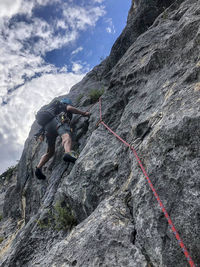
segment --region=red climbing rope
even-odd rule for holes
[[[172,222],[170,217],[165,208],[156,191],[149,177],[148,176],[146,171],[142,164],[140,159],[138,156],[136,151],[133,146],[132,146],[124,140],[112,130],[109,127],[109,126],[104,123],[102,119],[101,99],[102,98],[99,98],[99,102],[100,118],[99,124],[101,123],[105,128],[128,147],[131,149],[135,156],[139,164],[144,175],[147,180],[149,185],[153,192],[155,197],[159,204],[170,226],[176,238],[186,257],[191,267],[195,267],[195,265],[189,253],[179,235],[173,223]]]

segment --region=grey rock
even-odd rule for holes
[[[76,227],[70,234],[67,239],[60,242],[50,250],[47,256],[43,259],[33,263],[33,266],[91,266],[148,266],[145,258],[138,247],[134,243],[135,241],[136,231],[131,221],[130,213],[123,200],[116,196],[101,202],[94,212],[83,222]]]
[[[122,57],[128,49],[136,40],[141,34],[148,30],[148,29],[153,23],[157,17],[171,5],[175,3],[180,3],[184,1],[160,0],[144,0],[142,1],[136,0],[133,1],[128,15],[127,24],[121,34],[117,39],[112,48],[109,57],[105,61],[106,66],[105,70],[104,75],[111,70],[115,65]]]
[[[73,120],[74,128],[74,146],[81,153],[75,165],[62,163],[63,151],[60,140],[57,141],[55,157],[49,161],[44,171],[48,179],[44,181],[38,181],[34,176],[34,169],[40,157],[46,149],[46,143],[37,143],[32,136],[39,126],[34,122],[28,138],[19,164],[16,185],[12,185],[4,196],[4,219],[1,223],[5,240],[1,243],[0,261],[1,266],[59,266],[120,266],[148,266],[177,267],[188,266],[187,261],[143,173],[131,149],[118,140],[101,124],[97,125],[99,121],[99,104],[97,103],[91,108],[91,116],[89,120],[75,115]],[[200,33],[200,6],[199,1],[149,1],[141,0],[132,5],[125,30],[115,44],[110,56],[92,71],[78,84],[73,87],[68,95],[75,104],[82,91],[84,95],[77,103],[78,107],[87,110],[90,106],[89,92],[95,88],[100,91],[104,86],[104,93],[102,97],[102,118],[117,134],[134,147],[150,179],[196,265],[200,263],[200,201],[199,163],[200,153],[199,137],[200,115],[200,59],[199,55]],[[59,231],[55,229],[55,219],[53,214],[57,203],[61,203],[63,207],[71,210],[79,225]],[[127,41],[131,29],[136,29]],[[146,20],[142,31],[142,19]],[[107,61],[112,63],[108,69]]]

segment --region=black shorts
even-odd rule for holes
[[[68,133],[71,137],[71,129],[69,124],[67,123],[61,123],[59,117],[54,117],[45,127],[46,135],[48,146],[53,146],[55,144],[57,136],[63,136],[61,135]]]

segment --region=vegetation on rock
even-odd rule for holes
[[[100,89],[102,90],[92,89],[89,94],[91,104],[97,102],[100,97],[104,92],[104,88]]]
[[[17,169],[17,164],[16,166],[12,166],[10,167],[4,172],[0,175],[0,179],[3,179],[9,181],[13,175],[16,171]]]

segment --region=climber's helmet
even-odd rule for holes
[[[60,102],[68,105],[72,105],[72,101],[70,99],[66,98],[62,98],[60,101]]]

